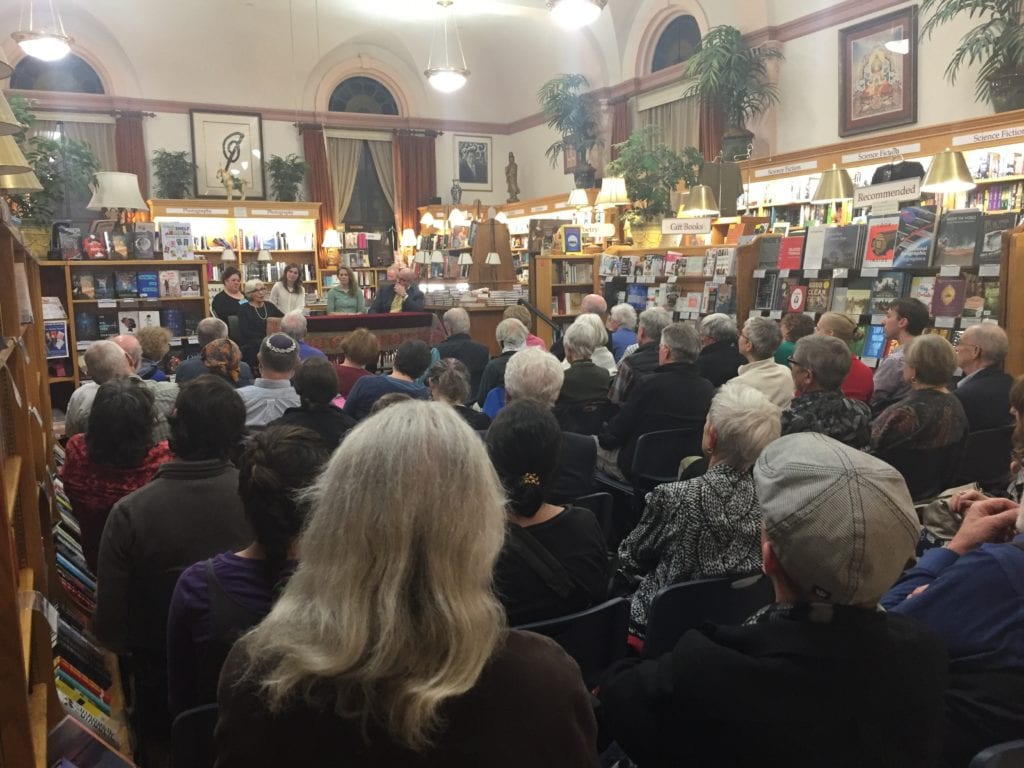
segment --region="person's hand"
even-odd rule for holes
[[[1013,538],[1019,510],[1018,504],[1008,499],[1000,498],[993,498],[972,502],[968,508],[960,529],[947,546],[959,555],[963,555],[984,543],[1003,543]]]
[[[956,514],[965,515],[970,505],[977,501],[983,500],[989,497],[977,490],[970,490],[957,492],[952,495],[949,502],[949,507],[951,512]]]

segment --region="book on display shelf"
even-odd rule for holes
[[[823,313],[830,310],[832,302],[834,280],[827,279],[811,279],[807,282],[806,299],[804,310],[808,312]]]
[[[139,325],[139,317],[137,311],[117,311],[119,334],[136,335]]]
[[[94,272],[92,275],[94,283],[94,297],[98,300],[112,300],[117,298],[116,293],[116,281],[114,272]]]
[[[100,339],[105,339],[120,333],[118,323],[118,315],[117,311],[111,310],[100,310],[96,313],[97,329],[98,335]]]
[[[159,294],[161,298],[177,298],[181,296],[181,292],[179,284],[179,270],[161,270],[159,273]]]
[[[786,269],[793,270],[801,269],[805,240],[804,235],[795,235],[783,237],[779,247],[778,269],[782,270]]]
[[[719,313],[728,314],[735,314],[737,304],[735,286],[730,283],[725,283],[717,286],[717,293],[714,311]]]
[[[138,298],[137,274],[134,271],[120,270],[115,271],[115,291],[117,299],[126,298]]]
[[[885,313],[894,300],[903,297],[906,278],[906,272],[892,270],[881,273],[872,281],[871,294],[869,305],[869,314],[876,315]]]
[[[851,224],[846,226],[830,227],[826,230],[823,250],[824,254],[822,265],[823,269],[855,269],[859,267],[858,258],[863,248],[863,239],[866,235],[867,226]]]
[[[862,357],[879,359],[883,357],[885,352],[885,336],[884,327],[880,325],[872,325],[868,327],[864,342],[862,353]]]
[[[757,282],[754,303],[754,308],[758,310],[769,310],[773,309],[776,295],[779,276],[777,272],[767,272],[764,278],[760,278]]]
[[[935,317],[959,317],[964,307],[965,295],[965,280],[961,278],[954,278],[938,276],[935,283],[931,314]]]
[[[807,298],[807,292],[808,286],[803,283],[796,283],[791,288],[788,301],[788,306],[784,308],[784,312],[793,313],[804,312]]]
[[[160,312],[156,310],[139,310],[138,314],[139,320],[139,328],[152,327],[160,327]]]
[[[877,215],[868,216],[866,234],[861,267],[891,268],[893,266],[894,254],[899,224],[899,214]]]
[[[847,300],[848,288],[845,286],[833,286],[832,298],[829,310],[835,312],[842,314],[847,311]]]
[[[781,235],[767,235],[759,238],[758,243],[758,260],[755,269],[772,270],[777,269],[778,265],[779,251],[782,239]]]
[[[979,243],[979,236],[982,214],[976,209],[945,211],[939,220],[936,233],[933,265],[939,267],[950,265],[965,267],[975,264]]]
[[[201,282],[198,270],[180,270],[178,277],[178,289],[181,297],[199,297],[201,294]]]
[[[137,292],[139,298],[158,298],[160,294],[159,291],[159,273],[155,271],[139,271],[136,278]]]
[[[909,297],[917,299],[927,307],[930,316],[932,312],[932,302],[935,291],[936,276],[914,276],[911,281],[909,293]]]
[[[775,298],[773,310],[790,311],[791,296],[795,288],[800,286],[800,279],[793,277],[782,277],[780,276],[777,281]]]
[[[1016,224],[1017,214],[1012,212],[984,214],[981,219],[979,237],[979,250],[977,260],[978,265],[999,264],[1001,259],[1002,237],[1003,232],[1013,228]]]
[[[820,270],[823,266],[825,243],[828,230],[836,228],[831,225],[819,225],[808,227],[804,247],[802,269],[807,270]]]
[[[893,268],[929,267],[933,247],[936,224],[936,206],[909,206],[899,211],[899,223],[894,253]]]

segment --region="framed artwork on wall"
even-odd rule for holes
[[[198,198],[227,198],[230,187],[232,198],[265,199],[265,192],[261,116],[257,114],[190,110],[192,153],[195,163],[195,189]]]
[[[476,136],[454,135],[454,175],[462,189],[488,191],[492,190],[492,141],[490,137]]]
[[[839,100],[839,135],[843,137],[913,123],[917,120],[916,84],[917,68],[917,5],[909,7],[839,30],[839,57],[840,77]]]

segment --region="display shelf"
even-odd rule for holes
[[[599,270],[600,254],[569,254],[553,253],[549,255],[535,257],[530,271],[529,294],[530,302],[557,323],[571,322],[580,313],[570,310],[569,304],[577,307],[585,295],[599,292]],[[550,345],[553,339],[552,330],[544,323],[538,323],[534,333]],[[581,273],[575,280],[567,281],[563,278],[577,270]],[[584,279],[589,272],[590,280]]]

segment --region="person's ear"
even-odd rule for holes
[[[715,452],[719,438],[717,430],[713,424],[710,424],[708,430],[708,449],[709,455]]]
[[[765,574],[770,577],[778,574],[783,571],[771,544],[762,533],[761,545],[762,557],[763,564],[762,569]]]

